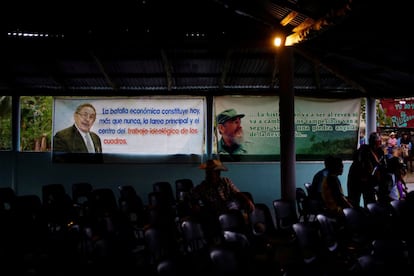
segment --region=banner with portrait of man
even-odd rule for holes
[[[279,96],[218,96],[214,98],[213,110],[214,121],[213,142],[213,154],[219,155],[222,160],[227,161],[275,161],[280,160],[280,129]],[[295,143],[297,160],[323,160],[327,154],[335,154],[346,158],[350,157],[357,144],[360,118],[361,99],[319,99],[295,97]]]

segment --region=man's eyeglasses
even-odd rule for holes
[[[75,112],[83,118],[86,119],[94,119],[96,118],[96,114],[91,114],[84,112],[86,113]]]

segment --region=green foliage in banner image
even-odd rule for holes
[[[10,96],[0,96],[0,150],[8,150],[12,149],[12,134],[11,119],[11,115],[12,97]]]
[[[20,151],[50,151],[52,128],[52,103],[53,99],[52,97],[38,96],[24,96],[20,98],[21,123],[20,127]]]
[[[296,150],[298,154],[313,155],[319,155],[323,156],[328,154],[343,155],[351,155],[356,147],[357,143],[357,137],[356,132],[352,131],[337,133],[339,132],[327,132],[322,135],[319,132],[319,134],[308,132],[306,138],[296,138]]]

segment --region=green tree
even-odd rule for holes
[[[377,125],[378,127],[382,127],[391,126],[392,124],[391,118],[386,116],[385,111],[381,108],[380,103],[380,102],[377,98],[376,103],[376,117]],[[366,100],[364,97],[361,102],[361,118],[364,122],[366,118]]]
[[[20,151],[50,151],[51,147],[52,123],[52,108],[53,98],[49,96],[22,96],[20,99],[20,110],[21,114],[20,129]]]
[[[380,101],[378,100],[376,100],[376,111],[377,127],[391,127],[392,125],[392,120],[391,118],[386,116],[386,114],[385,110],[382,109],[380,105]]]
[[[0,96],[0,150],[8,150],[12,149],[12,128],[11,124],[12,112],[12,97],[10,96]]]

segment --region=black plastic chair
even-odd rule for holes
[[[252,231],[253,236],[263,236],[263,235],[271,237],[276,235],[277,231],[275,225],[275,223],[270,210],[268,206],[264,203],[255,203],[255,208],[249,215],[249,221]]]
[[[116,214],[119,212],[119,209],[116,197],[112,189],[108,188],[96,188],[92,190],[89,200],[89,203],[91,210],[93,216],[99,216],[103,217]]]
[[[283,237],[286,242],[294,241],[295,237],[292,226],[299,221],[296,210],[294,201],[285,200],[281,199],[277,199],[273,201],[273,208],[275,216],[275,223],[279,236]]]
[[[373,231],[377,231],[372,228],[371,218],[366,210],[362,208],[343,208],[344,219],[343,238],[347,248],[351,251],[353,255],[362,255],[369,251],[372,242],[374,238],[373,235]]]
[[[189,196],[194,186],[194,184],[192,180],[188,178],[183,178],[181,179],[177,179],[175,182],[175,188],[176,200],[177,202],[182,201],[186,201]]]
[[[13,189],[9,187],[0,188],[0,241],[0,258],[6,263],[10,263],[4,260],[9,260],[7,257],[11,255],[6,252],[11,252],[15,246],[13,239],[15,232],[14,226],[15,222],[14,212],[17,195]]]
[[[248,226],[242,213],[240,210],[230,210],[226,212],[221,214],[220,214],[218,218],[219,222],[222,232],[224,242],[236,248],[244,249],[251,246]]]
[[[204,250],[208,245],[206,240],[204,234],[202,227],[200,223],[190,218],[186,219],[181,222],[181,232],[183,237],[184,245],[184,249],[186,253],[191,254],[194,252],[198,252]]]
[[[403,240],[396,238],[392,239],[384,239],[374,240],[372,243],[372,248],[371,252],[360,256],[358,258],[359,269],[360,275],[394,275],[399,276],[406,275],[411,268],[411,264],[408,257],[406,245]]]
[[[156,226],[150,226],[145,229],[144,235],[147,260],[145,260],[145,265],[148,273],[152,274],[155,273],[160,273],[163,275],[172,275],[181,269],[182,254],[179,250],[179,246],[177,236],[172,232],[167,229]]]
[[[177,216],[179,219],[187,217],[192,215],[193,211],[192,212],[191,191],[193,189],[194,185],[192,180],[187,178],[183,178],[185,179],[178,179],[175,181],[176,199],[176,206]]]
[[[209,270],[211,265],[209,257],[209,253],[210,247],[206,238],[203,231],[202,226],[199,222],[193,219],[188,217],[181,222],[181,233],[183,240],[184,262],[183,266],[187,268],[187,271],[191,272],[195,275],[202,275]]]
[[[122,185],[118,187],[120,194],[118,198],[118,205],[122,219],[123,226],[123,230],[127,232],[126,234],[131,234],[132,232],[133,239],[130,243],[134,244],[133,248],[141,247],[144,242],[144,228],[148,221],[147,211],[142,199],[138,194],[133,186],[129,185]]]
[[[226,248],[219,247],[211,250],[210,255],[209,253],[212,264],[213,270],[213,275],[222,276],[234,276],[239,275],[248,272],[242,268],[242,261],[237,257],[237,253],[233,250]]]
[[[89,210],[89,201],[93,188],[92,184],[88,182],[78,182],[72,184],[72,200],[76,214],[76,218],[77,222],[80,226],[81,227],[83,227],[84,220]]]
[[[15,202],[17,196],[14,189],[10,187],[1,187],[0,190],[0,211],[9,211],[12,209]]]
[[[264,203],[255,203],[255,208],[249,215],[249,226],[251,229],[250,238],[255,255],[261,258],[265,263],[270,264],[275,264],[275,255],[278,248],[279,241],[280,239],[277,231],[275,225],[271,212],[268,206]]]
[[[157,181],[159,182],[154,182],[152,185],[154,193],[155,192],[161,192],[166,194],[170,204],[174,206],[176,202],[175,197],[171,183],[167,181]]]
[[[76,217],[76,210],[73,204],[71,196],[67,193],[65,188],[63,184],[57,183],[47,184],[42,186],[42,206],[44,218],[47,222],[49,226],[49,230],[51,233],[56,232],[63,231],[67,230],[67,226],[73,222]]]
[[[118,205],[121,212],[130,216],[131,222],[136,222],[142,225],[144,222],[145,206],[142,199],[138,194],[133,186],[129,185],[122,185],[118,187],[120,194],[118,198]]]
[[[78,182],[72,184],[72,199],[73,203],[78,205],[81,206],[85,204],[89,199],[90,196],[93,189],[93,185],[91,183],[87,182]]]
[[[304,220],[302,221],[308,222],[310,218],[311,214],[310,213],[309,199],[304,189],[297,186],[296,191],[296,204],[298,215],[298,219],[299,221]]]
[[[40,257],[40,252],[50,252],[49,243],[49,231],[47,222],[44,217],[41,198],[36,195],[30,194],[28,195],[20,195],[16,197],[13,213],[14,222],[13,225],[13,234],[9,238],[14,242],[14,249],[10,253],[12,256],[15,252],[19,258],[29,257],[33,259]]]
[[[387,203],[373,202],[367,204],[367,208],[370,218],[372,225],[372,230],[373,228],[372,234],[374,239],[393,238],[394,232],[398,229],[396,226],[395,215],[393,209],[391,205]]]
[[[304,185],[306,192],[308,196],[312,196],[312,183],[310,182],[305,182]]]
[[[321,256],[322,249],[321,245],[323,244],[321,239],[319,235],[318,229],[315,224],[311,224],[306,222],[297,222],[292,225],[292,227],[296,236],[296,240],[299,247],[299,251],[302,262],[306,265],[316,264],[319,260]]]
[[[338,226],[336,220],[324,214],[318,214],[317,217],[317,221],[319,224],[321,236],[324,245],[328,252],[334,252],[339,251],[339,239]]]

